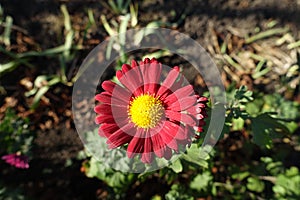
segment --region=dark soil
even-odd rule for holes
[[[23,94],[25,90],[20,81],[26,77],[33,81],[38,74],[48,73],[57,71],[56,62],[51,60],[37,59],[33,61],[39,68],[30,69],[25,67],[21,67],[13,72],[1,77],[1,83],[8,93],[0,96],[0,118],[8,106],[12,106],[23,116],[31,118],[32,126],[37,134],[34,151],[34,159],[30,163],[29,170],[18,170],[8,166],[0,161],[1,169],[0,175],[2,180],[7,185],[22,189],[26,195],[34,199],[56,200],[63,199],[103,199],[109,191],[103,183],[95,179],[89,179],[80,171],[81,163],[76,157],[79,150],[84,148],[75,130],[71,114],[71,102],[72,88],[58,84],[45,95],[49,102],[43,101],[35,113],[29,111],[28,103]],[[139,2],[139,17],[141,25],[145,25],[151,21],[158,20],[173,22],[178,22],[178,30],[189,35],[206,48],[211,40],[211,29],[224,33],[226,33],[228,26],[250,29],[254,29],[271,20],[276,19],[282,26],[289,25],[294,35],[299,38],[300,14],[300,3],[296,0],[283,0],[279,1],[267,0],[254,0],[250,1],[242,0],[224,0],[220,1],[210,0],[173,1],[161,0],[154,1],[148,0]],[[95,0],[84,1],[34,0],[25,1],[11,0],[2,0],[1,5],[5,10],[5,14],[13,16],[15,25],[22,28],[21,36],[15,35],[14,38],[20,37],[23,41],[11,49],[18,52],[43,49],[54,47],[62,43],[60,28],[63,22],[60,10],[60,4],[66,3],[74,25],[79,27],[87,21],[85,10],[90,7],[94,10],[95,19],[99,19],[101,14],[106,14],[108,18],[114,16],[110,11]],[[147,187],[137,186],[128,194],[128,199],[135,199],[139,193],[139,199],[146,199],[157,193],[163,193],[167,191],[163,184],[154,178],[148,182],[152,190]],[[79,66],[86,55],[96,44],[91,42],[94,39],[100,42],[108,36],[99,24],[99,29],[90,35],[90,43],[85,44],[86,50],[81,51],[78,59],[72,64]],[[185,16],[183,20],[178,19],[181,15]],[[1,56],[0,61],[7,59]],[[172,15],[171,11],[175,11],[176,15]],[[65,167],[71,161],[72,165]]]

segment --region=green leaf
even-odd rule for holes
[[[247,188],[252,191],[257,192],[259,193],[263,191],[265,187],[264,182],[260,180],[256,177],[249,177],[247,180],[248,184],[247,182]]]
[[[264,101],[262,98],[263,97],[258,97],[252,102],[247,103],[246,108],[246,112],[250,114],[251,116],[255,116],[261,113],[261,108],[263,107]]]
[[[99,166],[102,164],[98,161],[93,157],[92,156],[89,162],[89,167],[87,171],[86,169],[86,176],[90,178],[96,177],[100,179],[101,180],[103,180],[105,176],[104,167],[103,170],[99,169]]]
[[[275,185],[275,187],[274,185],[272,189],[277,196],[285,196],[286,193],[285,188],[279,185]]]
[[[232,120],[233,125],[232,128],[233,131],[242,130],[244,126],[244,119],[243,119],[240,117],[236,119],[234,117]]]
[[[127,174],[117,171],[110,169],[112,168],[107,168],[103,165],[104,164],[93,157],[92,156],[89,162],[88,167],[86,170],[86,176],[91,178],[95,177],[103,181],[108,185],[113,188],[120,190],[122,190],[126,189],[130,182],[133,180],[134,174]]]
[[[192,196],[187,192],[185,188],[184,189],[181,185],[175,184],[173,186],[172,184],[171,190],[165,195],[165,199],[168,200],[194,200],[193,196]]]
[[[237,91],[236,89],[236,92],[234,96],[234,98],[242,102],[246,102],[251,101],[253,100],[252,95],[252,91],[248,91],[248,90],[247,86],[242,85]]]
[[[12,61],[10,62],[9,62],[5,64],[0,64],[0,76],[4,74],[6,72],[12,71],[20,64],[22,64],[18,61]]]
[[[206,171],[202,174],[198,174],[193,180],[190,184],[190,188],[193,189],[197,190],[198,191],[207,191],[209,184],[212,179],[212,177],[210,173],[211,172]]]
[[[217,186],[214,184],[213,184],[211,192],[213,196],[216,196],[217,194]]]
[[[278,195],[276,196],[289,197],[296,197],[294,196],[300,197],[300,189],[299,191],[300,185],[300,176],[298,168],[294,167],[289,168],[291,169],[285,170],[287,171],[283,174],[279,174],[276,181],[274,188],[273,186],[273,191]]]
[[[187,149],[187,153],[182,155],[182,158],[187,161],[195,164],[199,166],[204,168],[208,168],[208,164],[206,160],[210,157],[209,156],[204,150],[201,151],[197,144],[192,144],[190,148]]]
[[[3,35],[3,41],[6,46],[9,46],[10,44],[10,38],[11,30],[13,23],[13,18],[10,16],[6,16],[6,25]]]
[[[272,118],[268,113],[264,113],[260,115],[251,119],[251,125],[253,133],[253,142],[261,146],[269,148],[272,146],[272,138],[279,138],[289,133],[289,131],[283,124],[278,121],[278,119]]]
[[[40,100],[44,95],[50,88],[49,86],[45,86],[41,88],[40,88],[36,94],[35,94],[32,105],[31,104],[31,109],[36,109],[38,107]]]
[[[178,173],[182,172],[183,169],[180,159],[177,159],[176,161],[172,163],[169,167],[170,168],[176,173]]]
[[[240,180],[240,181],[244,179],[250,175],[251,174],[247,171],[243,172],[240,172],[232,174],[231,177],[234,179]]]

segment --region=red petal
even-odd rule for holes
[[[138,66],[137,62],[134,60],[132,60],[131,64],[132,68],[134,68]]]
[[[153,150],[155,153],[159,158],[163,157],[166,147],[165,144],[162,139],[160,135],[158,134],[156,134],[151,137],[151,138],[153,146]]]
[[[196,125],[196,123],[195,119],[188,114],[177,112],[170,110],[165,110],[165,115],[170,119],[178,122],[182,122],[189,125],[194,126]]]
[[[95,106],[94,110],[96,113],[104,115],[111,114],[111,106],[107,104],[100,104],[96,106]]]
[[[104,104],[113,105],[123,107],[127,107],[129,103],[128,103],[129,101],[122,100],[118,98],[113,97],[107,92],[103,92],[99,94],[98,93],[95,97],[95,101],[96,100]]]
[[[125,73],[131,70],[132,69],[130,65],[126,64],[124,64],[123,63],[122,68],[123,73]]]
[[[105,92],[101,92],[103,93],[98,94],[95,96],[95,100],[100,101],[98,102],[104,103],[111,104],[111,95]]]
[[[127,108],[128,107],[123,107],[112,105],[104,104],[100,104],[96,106],[95,106],[94,110],[97,114],[104,115],[112,115],[116,118],[121,118],[128,117]]]
[[[180,97],[184,97],[191,96],[194,92],[193,87],[190,85],[186,85],[188,86],[185,86],[177,90],[171,94],[166,97],[164,101],[166,103],[172,103],[176,101],[176,100],[182,98]]]
[[[142,129],[137,129],[137,133],[136,136],[133,137],[128,146],[127,151],[127,155],[130,159],[131,158],[137,154],[138,153],[142,153],[144,148],[143,149],[144,145],[144,141],[145,139],[142,135],[144,130]]]
[[[132,93],[127,90],[128,89],[122,87],[118,85],[116,85],[114,90],[112,94],[112,97],[118,99],[118,100],[122,100],[126,103],[127,101],[128,103],[132,95]]]
[[[143,85],[143,79],[138,67],[134,67],[136,68],[133,68],[129,71],[125,73],[119,71],[118,73],[117,71],[117,76],[119,80],[131,93],[136,94],[137,92],[142,93],[143,93],[141,85],[142,87]]]
[[[184,80],[185,80],[183,75],[179,74],[179,80],[174,82],[171,88],[171,91],[175,91],[179,88],[181,88]]]
[[[140,64],[146,64],[150,63],[150,59],[149,58],[145,58],[143,62]]]
[[[178,147],[176,139],[171,136],[165,128],[163,128],[160,133],[160,135],[165,144],[169,147],[175,150],[178,150]]]
[[[180,140],[186,139],[188,137],[185,133],[185,131],[184,127],[179,124],[175,124],[174,122],[167,121],[164,123],[164,127],[167,131],[172,137],[177,139]]]
[[[201,102],[205,103],[209,100],[207,99],[209,98],[205,97],[202,96],[198,98],[198,102]]]
[[[157,91],[158,96],[163,96],[165,92],[167,92],[169,88],[170,90],[173,84],[176,80],[179,74],[179,69],[178,67],[174,67],[169,73],[166,78],[162,84],[162,87],[159,88],[158,93]]]
[[[116,85],[117,84],[109,80],[107,80],[102,83],[102,87],[104,90],[109,92],[112,93]]]
[[[201,113],[202,109],[201,111],[201,107],[200,109],[197,105],[195,105],[191,107],[186,110],[188,113],[194,116],[195,116],[200,113]]]
[[[148,138],[145,138],[144,145],[144,151],[142,155],[141,159],[143,163],[151,163],[153,160],[153,155],[151,138],[150,137],[146,137]]]
[[[133,126],[132,124],[128,124],[125,126],[121,128],[123,129],[118,129],[117,131],[110,135],[106,143],[109,145],[109,148],[115,148],[127,143],[132,139],[132,136],[127,134],[126,132],[131,130],[132,128],[133,130]]]
[[[167,107],[167,109],[170,109],[174,111],[182,111],[194,106],[197,100],[195,96],[188,96],[190,97],[185,97],[180,99],[177,101],[176,101]]]
[[[108,123],[115,123],[115,121],[112,115],[99,115],[101,116],[97,116],[95,120],[96,125],[97,124]]]
[[[159,63],[155,60],[156,61],[151,62],[150,66],[145,67],[144,65],[144,70],[145,70],[143,74],[144,80],[144,92],[146,93],[153,94],[157,92],[158,86],[160,79],[161,72],[162,68],[161,64]]]

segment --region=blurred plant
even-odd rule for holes
[[[0,3],[0,26],[4,27],[4,31],[3,32],[0,36],[0,43],[4,43],[7,46],[11,45],[10,44],[10,36],[12,28],[13,22],[13,18],[10,16],[6,16],[5,18],[5,22],[4,19],[4,12]]]
[[[269,157],[262,157],[261,159],[265,165],[266,169],[269,174],[265,176],[258,177],[262,180],[268,181],[268,182],[272,183],[272,189],[274,193],[274,197],[278,199],[288,198],[289,199],[297,199],[300,197],[300,193],[299,189],[300,185],[300,173],[298,168],[294,166],[293,166],[288,169],[285,168],[282,162],[278,161],[273,161],[273,159]]]
[[[254,30],[247,30],[233,27],[229,27],[227,33],[221,33],[211,29],[210,29],[212,42],[208,49],[218,62],[222,65],[224,70],[229,78],[237,83],[244,81],[257,84],[271,85],[270,87],[280,93],[288,92],[293,94],[300,91],[295,91],[298,87],[300,78],[299,57],[299,45],[300,43],[291,32],[288,26],[284,27],[276,27],[278,21],[272,20],[264,25],[263,27],[258,27]]]
[[[0,155],[5,155],[1,158],[10,164],[15,166],[19,168],[28,168],[28,158],[30,159],[32,155],[31,150],[33,142],[35,136],[29,129],[29,121],[26,117],[25,119],[18,117],[12,109],[8,109],[5,114],[5,116],[2,121],[0,125],[0,144],[1,148]]]
[[[20,189],[16,188],[11,188],[4,186],[4,184],[0,182],[0,199],[5,200],[25,200],[28,198],[24,198],[26,197],[21,193],[23,193]]]
[[[116,14],[126,14],[126,13],[128,9],[129,3],[130,5],[131,0],[109,0],[106,2],[101,2],[103,6],[104,6],[112,11]]]
[[[101,21],[107,33],[111,37],[108,44],[106,52],[106,59],[109,59],[113,50],[118,51],[120,59],[117,62],[116,70],[121,69],[122,64],[128,62],[129,56],[125,52],[126,36],[125,34],[128,29],[133,28],[139,28],[138,13],[138,6],[139,5],[127,0],[125,4],[122,0],[116,4],[123,6],[117,6],[113,3],[109,3],[110,9],[112,10],[116,10],[115,7],[120,7],[118,12],[114,12],[120,16],[115,17],[108,21],[105,15],[101,15]],[[176,22],[172,23],[160,21],[152,21],[143,27],[147,29],[143,29],[137,32],[132,38],[134,38],[134,43],[138,46],[145,36],[152,34],[156,34],[154,28],[165,27],[169,27],[176,28],[184,19],[186,13],[183,13]],[[150,58],[154,57],[158,59],[162,57],[172,55],[168,50],[162,49],[158,49],[151,53],[144,55],[143,59],[147,57]],[[161,42],[166,46],[166,49],[168,49],[169,45],[161,36]],[[128,7],[128,3],[129,5],[129,10]],[[122,12],[119,11],[122,10]]]
[[[111,3],[115,1],[109,1],[109,4],[112,10],[116,10],[117,15],[118,14],[122,14],[117,19],[118,21],[114,20],[116,19],[111,19],[110,24],[105,16],[106,15],[101,15],[101,21],[106,31],[109,35],[111,38],[108,45],[106,53],[106,59],[110,58],[112,50],[114,49],[118,51],[120,56],[120,60],[117,64],[117,69],[121,68],[122,63],[126,63],[128,59],[128,58],[124,51],[125,49],[126,38],[125,35],[126,30],[130,27],[133,28],[137,25],[138,21],[138,9],[137,4],[130,4],[130,11],[128,11],[128,6],[130,2],[130,0],[128,1],[123,5],[124,2],[122,0],[118,2],[116,7],[114,3]],[[114,37],[118,34],[119,33],[118,37]],[[122,9],[122,12],[118,12],[121,10],[119,9]],[[121,5],[123,7],[121,8],[120,7]],[[117,10],[115,9],[118,8]]]
[[[0,77],[19,66],[24,65],[32,68],[34,65],[30,63],[30,59],[36,57],[47,57],[58,58],[60,67],[58,74],[42,75],[37,76],[34,82],[34,87],[29,91],[26,94],[27,97],[34,95],[33,102],[30,109],[35,109],[39,104],[40,100],[47,91],[56,84],[61,83],[67,86],[72,86],[75,81],[77,80],[80,75],[80,72],[71,78],[67,73],[67,65],[72,61],[73,61],[78,52],[83,47],[79,44],[74,44],[74,35],[76,34],[72,27],[71,22],[70,16],[68,12],[67,7],[63,4],[61,7],[61,11],[64,17],[64,31],[65,33],[64,44],[53,48],[47,49],[41,52],[31,51],[20,53],[19,54],[11,52],[0,46],[0,52],[5,54],[14,60],[4,64],[0,64]],[[92,11],[88,9],[88,17],[89,21],[85,30],[85,36],[88,29],[92,28],[95,24]]]
[[[34,82],[34,87],[29,91],[25,93],[25,96],[28,97],[34,95],[33,102],[31,105],[31,109],[35,109],[38,107],[40,100],[49,89],[53,86],[61,82],[62,81],[60,76],[58,75],[41,75],[37,77]]]

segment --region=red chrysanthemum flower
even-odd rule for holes
[[[29,168],[28,157],[24,155],[21,155],[17,153],[13,153],[15,154],[10,154],[2,156],[2,160],[3,160],[7,163],[17,168],[23,168],[21,169]]]
[[[133,59],[131,66],[125,63],[122,67],[122,70],[117,71],[116,75],[120,83],[119,85],[111,81],[104,81],[101,86],[105,91],[95,96],[95,99],[100,102],[94,109],[98,115],[95,120],[97,124],[100,124],[99,131],[99,135],[107,138],[107,143],[111,149],[128,144],[127,149],[127,155],[130,159],[139,154],[141,155],[141,161],[145,163],[151,163],[155,155],[160,158],[170,159],[172,155],[172,150],[178,153],[180,144],[184,146],[191,143],[191,139],[196,136],[194,131],[201,132],[204,124],[205,110],[207,99],[194,94],[193,87],[189,84],[184,84],[184,77],[180,73],[178,67],[174,67],[167,75],[165,79],[161,80],[163,76],[162,65],[155,59],[149,59],[147,58],[138,65]]]

